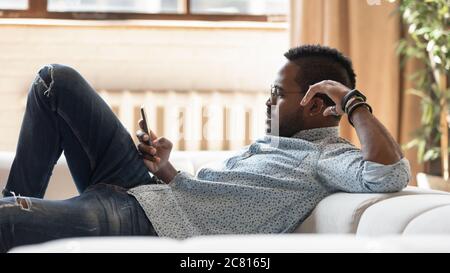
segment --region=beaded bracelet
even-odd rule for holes
[[[370,105],[368,103],[364,102],[358,102],[351,106],[350,109],[348,109],[347,115],[349,123],[354,127],[354,125],[351,120],[351,116],[354,111],[359,107],[362,106],[366,106],[366,107],[372,114],[372,109]]]

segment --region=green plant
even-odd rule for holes
[[[447,84],[450,70],[450,0],[399,0],[399,11],[408,30],[408,37],[400,41],[398,48],[398,53],[405,57],[404,60],[417,59],[422,65],[421,69],[414,73],[411,77],[415,84],[415,88],[408,90],[409,93],[420,97],[422,114],[421,119],[421,128],[415,132],[415,138],[405,145],[407,149],[417,147],[417,154],[420,162],[434,160],[440,157],[442,161],[442,171],[444,179],[448,180],[448,156],[449,152],[448,139],[449,124],[448,119],[450,113],[448,109],[449,91]]]

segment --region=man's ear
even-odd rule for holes
[[[317,97],[313,97],[309,102],[308,104],[303,107],[305,107],[307,112],[306,111],[307,116],[311,116],[322,115],[324,110],[326,109],[326,106],[323,100],[323,99]]]

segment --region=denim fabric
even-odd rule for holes
[[[0,251],[5,252],[14,247],[28,244],[39,243],[51,240],[72,237],[97,236],[108,236],[157,235],[136,199],[127,194],[125,189],[115,185],[100,183],[90,187],[79,196],[67,200],[55,201],[24,197],[7,197],[0,200]]]
[[[17,195],[31,197],[31,209],[25,210],[19,206],[15,198],[5,198],[0,201],[0,209],[1,245],[9,247],[19,244],[40,242],[53,238],[92,235],[118,235],[125,234],[132,235],[155,234],[151,225],[134,197],[126,194],[126,190],[141,185],[155,183],[139,155],[130,135],[104,101],[77,71],[64,65],[52,64],[44,67],[39,71],[29,91],[25,113],[21,129],[15,158],[12,165],[6,186],[3,192],[4,196]],[[67,160],[68,166],[80,196],[62,201],[52,201],[42,200],[55,164],[63,151]],[[139,218],[140,227],[133,226],[136,222],[135,218]]]

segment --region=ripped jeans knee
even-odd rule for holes
[[[30,198],[29,197],[25,197],[18,195],[18,196],[13,192],[11,192],[12,196],[7,198],[8,199],[12,200],[10,201],[5,203],[1,203],[0,205],[0,209],[7,207],[20,207],[21,210],[30,211],[31,211],[32,207],[32,202]]]
[[[54,85],[54,66],[50,64],[48,64],[39,70],[34,83],[36,85],[40,83],[45,87],[44,93],[43,93],[45,97],[50,97],[53,85]]]
[[[61,96],[59,93],[66,93],[79,92],[83,90],[83,88],[73,88],[85,79],[73,68],[69,66],[61,64],[47,64],[39,70],[34,81],[34,85],[39,92],[43,95],[43,98],[51,98],[50,101],[52,101],[52,109],[54,110],[55,106],[53,104],[55,103],[56,97]]]
[[[0,253],[6,252],[14,246],[19,245],[24,236],[22,235],[17,235],[18,228],[25,228],[26,232],[28,233],[30,229],[29,226],[24,219],[33,219],[30,215],[31,213],[35,213],[36,210],[33,211],[31,198],[27,197],[16,196],[14,192],[10,192],[13,196],[4,198],[0,200]]]
[[[44,104],[48,106],[51,111],[56,111],[56,100],[54,96],[54,83],[55,85],[54,76],[54,72],[55,68],[54,65],[46,65],[40,69],[37,74],[33,82],[33,86],[30,91],[29,98],[31,97],[37,96]]]

